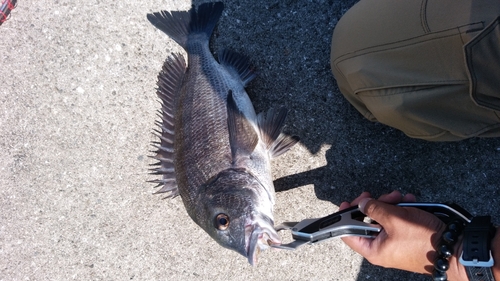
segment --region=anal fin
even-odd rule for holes
[[[287,108],[281,108],[279,109],[271,109],[264,113],[260,113],[257,117],[257,119],[261,137],[265,144],[268,150],[271,157],[275,158],[281,155],[286,152],[294,145],[300,140],[298,136],[288,136],[282,133],[282,132],[287,114]]]
[[[272,158],[275,158],[285,153],[292,147],[301,140],[298,136],[289,136],[282,133],[273,144],[270,149],[269,152]]]

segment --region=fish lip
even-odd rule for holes
[[[260,252],[273,245],[281,245],[281,240],[274,228],[274,227],[265,220],[250,224],[245,225],[245,236],[247,256],[249,262],[252,266],[257,264],[257,259]]]

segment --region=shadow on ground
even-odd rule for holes
[[[275,180],[275,185],[278,192],[306,185],[313,184],[318,199],[326,200],[338,205],[343,201],[352,199],[368,189],[375,197],[396,189],[406,193],[415,193],[421,201],[445,202],[454,201],[474,214],[499,214],[500,210],[498,202],[498,176],[500,169],[500,139],[474,139],[450,143],[433,143],[409,138],[397,130],[365,120],[341,95],[330,72],[329,58],[331,33],[338,20],[356,1],[313,0],[305,1],[292,0],[278,1],[235,1],[225,1],[226,9],[212,42],[213,49],[229,48],[248,55],[259,70],[259,76],[249,86],[247,90],[257,111],[263,111],[273,106],[284,105],[290,109],[286,132],[300,136],[302,144],[313,154],[318,153],[321,146],[326,144],[331,146],[326,154],[327,166]],[[357,280],[363,280],[370,277],[380,280],[416,280],[423,277],[394,270],[379,269],[363,262]],[[196,6],[205,1],[195,1]]]

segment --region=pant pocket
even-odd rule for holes
[[[453,141],[478,136],[499,136],[500,121],[494,111],[485,109],[476,105],[470,98],[468,93],[469,83],[462,83],[458,84],[396,87],[359,92],[357,97],[366,105],[368,109],[379,122],[400,130],[410,137],[438,141]]]
[[[464,47],[467,68],[470,81],[470,96],[477,105],[496,111],[500,111],[500,16],[482,31],[468,43]]]

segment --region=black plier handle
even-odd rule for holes
[[[378,233],[382,230],[381,226],[375,222],[369,223],[363,221],[366,216],[361,212],[357,205],[321,218],[313,219],[306,219],[299,222],[285,222],[275,228],[277,231],[286,230],[291,230],[293,241],[291,243],[272,246],[278,248],[292,250],[306,244],[314,244],[331,238],[349,236],[357,236],[369,238],[375,238]],[[415,207],[431,213],[435,215],[446,223],[452,220],[456,219],[465,223],[469,223],[472,218],[471,214],[456,204],[452,203],[435,203],[414,202],[396,204],[401,207]]]

